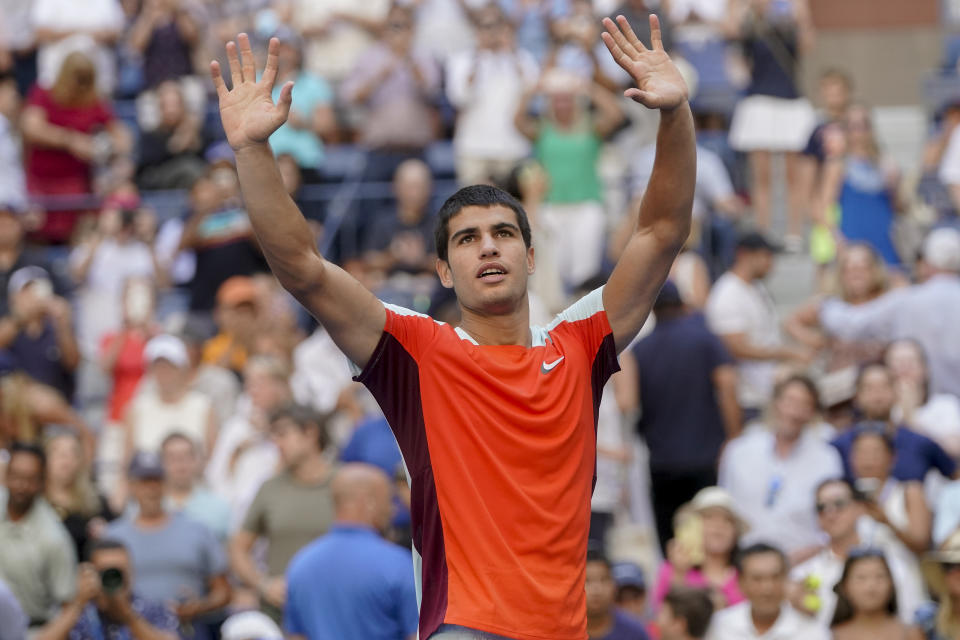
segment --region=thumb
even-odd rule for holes
[[[654,94],[635,88],[631,88],[624,91],[624,96],[646,106],[650,107],[655,105],[658,97]]]
[[[294,81],[288,81],[283,85],[278,99],[277,104],[283,114],[285,120],[289,114],[292,102],[292,92],[294,85]]]

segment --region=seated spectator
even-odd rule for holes
[[[97,73],[90,59],[81,53],[74,52],[65,57],[55,83],[49,88],[34,87],[24,108],[21,124],[26,150],[27,191],[33,196],[74,195],[90,194],[94,191],[93,172],[95,166],[104,164],[112,154],[127,154],[131,149],[131,140],[125,126],[115,118],[108,104],[98,97],[95,85]],[[63,243],[70,237],[78,216],[77,210],[48,211],[40,235],[45,241]]]
[[[528,154],[531,145],[515,127],[514,117],[523,94],[537,82],[538,66],[532,56],[524,50],[514,50],[512,29],[498,5],[488,4],[477,15],[477,44],[475,50],[460,52],[451,56],[447,66],[446,88],[448,97],[453,106],[459,110],[453,138],[458,182],[462,185],[484,183],[506,176],[515,163]]]
[[[912,622],[914,613],[923,601],[923,585],[918,572],[915,559],[903,557],[895,552],[902,546],[887,526],[882,525],[865,514],[864,501],[847,480],[837,478],[824,481],[818,488],[816,494],[817,517],[821,529],[829,538],[827,545],[814,556],[794,567],[790,573],[791,586],[790,600],[794,607],[813,616],[824,626],[830,624],[836,607],[837,593],[834,589],[840,580],[846,558],[858,548],[872,548],[884,551],[889,561],[891,573],[898,597],[900,619],[907,623]]]
[[[706,637],[714,610],[710,597],[705,591],[692,589],[674,588],[665,597],[657,618],[657,624],[660,634],[660,640],[701,640]]]
[[[145,0],[135,20],[128,30],[127,41],[131,49],[142,56],[142,69],[145,89],[155,89],[168,81],[176,81],[194,72],[193,56],[201,36],[201,23],[191,2],[183,0]]]
[[[739,556],[740,587],[747,600],[739,604],[714,614],[712,623],[706,636],[707,640],[759,640],[763,639],[792,640],[826,640],[831,637],[825,627],[795,610],[786,599],[788,566],[786,556],[777,548],[766,544],[758,543],[742,550]]]
[[[639,620],[644,620],[648,614],[647,603],[647,588],[643,569],[633,562],[619,562],[612,566],[612,573],[616,588],[615,602],[619,608]]]
[[[654,592],[654,605],[658,608],[672,587],[690,587],[707,589],[717,610],[740,603],[744,598],[738,586],[738,577],[734,562],[738,549],[739,538],[749,527],[738,514],[732,496],[719,487],[708,487],[698,492],[687,508],[678,513],[678,528],[675,537],[667,543],[667,561],[661,566]]]
[[[137,184],[142,189],[184,189],[189,187],[206,172],[206,163],[203,156],[204,151],[209,142],[203,134],[201,119],[188,111],[181,88],[175,81],[167,80],[155,88],[159,114],[159,123],[155,128],[141,132],[139,143],[139,156],[137,172]]]
[[[819,544],[814,504],[815,489],[824,480],[842,475],[842,461],[834,449],[810,429],[818,409],[817,388],[808,378],[794,374],[775,386],[769,417],[769,429],[758,425],[748,429],[728,444],[720,458],[719,485],[730,492],[739,511],[751,527],[748,537],[749,541],[775,541],[791,554]]]
[[[21,640],[27,637],[28,619],[22,608],[13,593],[2,579],[0,579],[0,640]]]
[[[204,363],[228,369],[238,374],[242,372],[249,356],[254,354],[254,343],[259,336],[259,331],[262,327],[259,321],[259,312],[257,291],[252,278],[245,276],[235,276],[223,282],[217,293],[216,319],[220,332],[204,345],[202,358]]]
[[[202,469],[202,460],[195,442],[189,437],[176,431],[165,438],[161,447],[161,456],[164,470],[165,486],[165,507],[171,513],[180,513],[206,526],[220,542],[225,542],[229,533],[230,517],[230,508],[227,502],[204,487],[200,481]]]
[[[143,598],[132,589],[136,579],[131,555],[123,542],[104,538],[93,543],[89,563],[80,566],[74,599],[60,610],[58,615],[38,636],[38,640],[68,640],[92,638],[148,638],[152,640],[177,640],[179,622],[175,613],[163,601]]]
[[[392,4],[381,39],[357,58],[356,65],[339,89],[344,102],[362,112],[363,117],[358,126],[358,141],[368,152],[365,178],[372,181],[385,181],[391,178],[402,161],[411,157],[420,157],[435,138],[438,127],[435,105],[441,86],[441,71],[433,58],[413,49],[414,7]]]
[[[936,441],[954,460],[960,458],[960,397],[946,393],[931,393],[931,384],[927,358],[922,346],[914,340],[905,339],[893,342],[888,346],[884,355],[884,361],[894,377],[897,397],[897,403],[892,412],[893,419]]]
[[[935,551],[927,554],[923,561],[924,574],[931,594],[937,604],[929,603],[917,616],[917,624],[923,631],[925,640],[949,640],[956,637],[960,629],[960,535],[954,530]]]
[[[803,364],[811,357],[806,349],[784,345],[781,336],[778,316],[772,299],[763,282],[773,267],[776,247],[760,233],[747,232],[738,239],[734,263],[726,273],[717,280],[708,298],[706,313],[710,328],[722,338],[733,356],[739,361],[738,367],[739,381],[738,397],[745,422],[756,418],[769,400],[774,381],[774,374],[778,363],[790,362]]]
[[[213,535],[205,526],[183,515],[167,512],[164,506],[164,471],[159,455],[141,452],[134,457],[129,467],[129,476],[136,509],[110,524],[104,536],[122,542],[129,552],[132,574],[131,587],[137,593],[154,601],[174,604],[182,628],[188,625],[193,628],[193,634],[185,637],[201,640],[211,637],[206,633],[206,623],[230,602],[231,589],[227,579],[227,560],[222,548]]]
[[[0,565],[0,578],[9,586],[29,619],[31,628],[41,626],[53,618],[58,608],[73,599],[76,566],[77,562],[72,541],[57,515],[43,497],[46,460],[42,449],[29,445],[14,444],[11,448],[4,489],[0,490]]]
[[[104,498],[94,489],[91,470],[87,462],[79,439],[73,432],[61,432],[46,440],[45,450],[47,465],[45,498],[61,519],[74,544],[77,558],[85,561],[88,543],[100,535],[108,522],[115,517]]]
[[[10,311],[9,280],[12,274],[26,266],[40,266],[51,275],[54,292],[61,296],[67,293],[65,283],[56,276],[47,259],[41,252],[33,251],[26,246],[25,239],[26,232],[25,225],[26,211],[9,204],[0,204],[0,318],[9,320]]]
[[[165,280],[174,286],[188,291],[196,271],[196,254],[192,249],[181,247],[183,236],[190,217],[194,214],[204,217],[218,210],[223,203],[223,193],[206,175],[193,182],[188,191],[187,205],[180,215],[168,218],[159,226],[155,243],[155,253],[157,261]]]
[[[854,404],[863,421],[886,424],[887,435],[892,438],[896,455],[891,477],[903,481],[923,481],[931,470],[936,470],[949,479],[956,473],[956,464],[939,445],[929,438],[892,421],[892,412],[896,398],[892,371],[880,362],[864,366],[860,371],[856,383],[856,393]],[[851,451],[853,442],[857,435],[856,430],[849,430],[836,438],[832,443],[841,454],[848,477],[853,477],[851,465]]]
[[[27,206],[26,187],[22,153],[19,142],[19,125],[21,106],[21,99],[18,93],[15,79],[11,75],[0,76],[0,177],[0,201],[4,208],[9,207],[19,211]]]
[[[277,412],[271,417],[270,434],[280,452],[284,469],[261,486],[244,517],[242,525],[230,542],[230,555],[233,571],[244,585],[256,590],[261,600],[261,610],[278,619],[283,612],[287,593],[285,573],[293,556],[312,540],[328,531],[334,518],[334,507],[330,483],[335,470],[326,459],[324,451],[329,443],[325,420],[311,411],[292,405]],[[258,537],[267,541],[266,574],[254,562],[253,549]]]
[[[8,282],[8,292],[11,304],[11,321],[2,327],[7,331],[0,331],[0,356],[7,358],[13,370],[24,372],[35,381],[53,388],[69,401],[73,396],[75,384],[74,375],[80,359],[78,348],[72,325],[72,309],[69,301],[53,294],[53,287],[48,273],[42,267],[32,266],[23,268],[12,274]]]
[[[605,556],[595,551],[587,551],[586,578],[587,632],[591,639],[602,640],[650,640],[641,622],[618,608],[615,603],[616,587],[612,573],[612,566]]]
[[[854,640],[868,635],[879,640],[917,639],[921,634],[897,618],[898,610],[898,600],[889,565],[881,551],[870,549],[854,550],[848,555],[840,581],[837,585],[837,604],[830,626],[834,640]]]
[[[410,552],[381,538],[392,518],[392,489],[389,478],[376,468],[361,464],[349,464],[338,470],[330,485],[334,508],[334,520],[329,532],[306,546],[293,557],[286,571],[287,591],[283,627],[287,633],[313,639],[328,635],[344,640],[398,640],[416,637],[419,619],[415,583],[410,571]]]

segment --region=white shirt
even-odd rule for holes
[[[782,341],[778,315],[773,301],[763,284],[759,281],[747,282],[731,272],[727,272],[718,279],[708,297],[706,309],[707,320],[712,331],[721,336],[729,334],[745,334],[751,345],[764,348],[778,347]],[[762,408],[771,400],[777,363],[773,361],[739,360],[738,365],[739,380],[738,389],[738,400],[744,408]]]
[[[830,635],[827,629],[812,619],[798,612],[785,602],[782,606],[781,612],[774,625],[766,633],[758,634],[752,620],[750,603],[746,601],[715,613],[705,640],[829,640]]]
[[[939,179],[943,184],[950,185],[960,184],[960,127],[956,127],[951,134],[950,138],[942,156],[938,174]]]
[[[952,394],[945,393],[931,395],[924,405],[914,410],[911,423],[911,427],[918,432],[934,440],[950,455],[955,458],[960,457],[960,398]],[[903,417],[901,408],[897,405],[892,412],[891,417],[893,421],[900,423]]]
[[[191,438],[202,451],[205,447],[208,421],[212,405],[207,397],[196,391],[189,391],[176,403],[166,403],[161,400],[154,386],[137,395],[130,404],[129,415],[133,433],[134,448],[138,451],[158,453],[165,438],[174,433],[181,433]]]
[[[703,219],[712,209],[715,202],[728,199],[735,194],[729,174],[721,158],[714,152],[706,148],[697,146],[696,151],[697,158],[696,179],[693,207],[693,217],[698,220]],[[632,160],[630,168],[630,188],[632,197],[637,198],[646,190],[653,169],[656,149],[655,145],[649,145],[639,151]]]
[[[537,81],[539,70],[536,61],[528,52],[521,50],[512,53],[486,51],[464,51],[450,57],[446,83],[449,100],[459,111],[453,142],[456,154],[479,158],[520,159],[530,152],[530,143],[514,126],[515,113],[524,91]],[[468,82],[476,65],[473,83]]]
[[[293,27],[299,32],[312,28],[327,28],[323,35],[307,38],[303,60],[307,71],[333,81],[341,80],[353,68],[358,56],[374,42],[374,37],[363,28],[344,20],[335,19],[336,14],[345,14],[368,20],[381,20],[385,18],[391,4],[386,0],[324,0],[320,2],[313,0],[294,0]]]
[[[786,459],[778,457],[774,452],[775,437],[764,425],[755,424],[728,444],[720,459],[718,484],[729,491],[751,528],[744,536],[744,546],[760,541],[776,545],[787,553],[822,542],[815,511],[815,489],[824,479],[842,477],[843,471],[841,459],[836,449],[813,433],[805,430]]]
[[[15,136],[15,128],[10,126],[10,122],[4,115],[0,114],[0,203],[24,208],[27,204],[25,178],[19,141]]]
[[[324,414],[333,411],[343,390],[352,383],[352,374],[349,361],[336,345],[326,330],[319,326],[314,333],[295,348],[293,354],[294,371],[290,379],[291,390],[294,398],[298,403],[310,406]]]

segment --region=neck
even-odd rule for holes
[[[613,626],[614,618],[612,609],[601,612],[593,613],[588,612],[587,619],[587,631],[590,638],[605,636]]]
[[[167,490],[167,496],[177,504],[181,504],[189,498],[193,491],[193,486],[189,483],[181,485],[168,485]]]
[[[293,476],[297,481],[310,484],[319,482],[325,478],[327,474],[327,464],[319,451],[310,454],[297,464],[290,469]]]
[[[494,315],[478,313],[461,305],[462,318],[459,326],[481,345],[517,345],[527,347],[532,346],[532,339],[529,325],[530,319],[528,299],[525,294],[519,305],[513,310],[507,313]]]
[[[841,558],[845,558],[850,550],[856,547],[860,544],[860,539],[855,529],[846,534],[830,540],[829,547],[834,554]]]
[[[751,283],[756,279],[748,266],[742,263],[735,263],[730,269],[731,273],[737,276],[747,283]]]
[[[772,615],[758,615],[755,609],[751,608],[751,619],[756,630],[761,635],[765,633],[774,626],[780,614],[779,610]]]
[[[729,553],[725,553],[707,552],[704,557],[703,568],[705,572],[712,572],[716,573],[724,571],[728,568],[730,555]]]
[[[859,612],[854,615],[853,620],[858,623],[865,626],[880,626],[886,623],[890,617],[888,613],[882,609],[878,611],[866,612]]]
[[[778,431],[775,435],[775,451],[778,456],[785,457],[790,454],[800,438],[800,431],[795,434],[785,434]]]
[[[145,528],[156,528],[165,525],[168,520],[168,515],[165,511],[161,510],[159,512],[151,514],[146,514],[141,511],[137,516],[136,520],[136,524]]]
[[[16,522],[22,519],[30,510],[33,505],[33,502],[22,510],[18,509],[13,505],[8,502],[7,509],[7,513],[9,520]]]
[[[158,394],[161,400],[165,403],[173,403],[179,401],[184,394],[185,390],[183,389],[177,389],[165,390],[158,388]]]

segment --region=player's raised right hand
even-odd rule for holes
[[[238,44],[230,41],[226,46],[232,85],[228,91],[223,79],[219,62],[213,61],[210,65],[211,76],[218,95],[222,122],[229,144],[236,151],[249,146],[262,143],[287,120],[291,106],[293,81],[285,83],[281,90],[277,104],[273,103],[272,92],[277,78],[279,41],[274,37],[270,40],[266,65],[261,78],[257,82],[255,61],[248,36],[243,32],[237,36],[242,64],[238,52]]]

